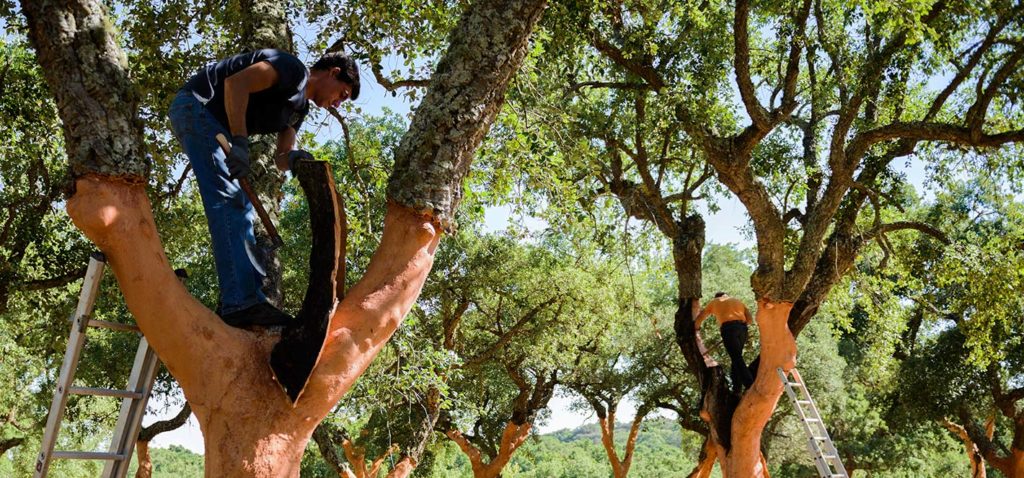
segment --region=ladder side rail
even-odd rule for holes
[[[795,368],[787,372],[780,367],[777,370],[800,418],[804,429],[808,436],[807,445],[819,474],[823,478],[831,478],[839,476],[849,476],[843,466],[818,409],[802,377]],[[802,395],[795,392],[788,378],[789,372],[793,375],[795,383],[798,383],[803,390]],[[801,399],[809,406],[806,411],[801,405]],[[812,428],[811,424],[816,422],[817,426]],[[837,470],[832,471],[833,465]],[[835,458],[825,458],[830,456]]]
[[[121,409],[110,447],[110,452],[116,454],[125,456],[125,460],[106,462],[102,476],[109,478],[124,478],[127,473],[138,437],[142,421],[160,363],[159,359],[143,335],[140,341],[127,389],[141,393],[141,399],[123,399]]]
[[[99,289],[106,261],[101,254],[94,254],[90,259],[73,319],[67,347],[59,375],[57,386],[48,416],[35,467],[34,478],[41,478],[47,476],[65,410],[69,392],[75,377],[78,362],[85,343],[87,327]]]

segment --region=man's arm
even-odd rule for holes
[[[261,61],[227,77],[225,81],[225,91],[224,102],[230,130],[232,136],[247,136],[246,113],[249,94],[267,89],[277,83],[279,77],[277,71],[269,62]]]
[[[703,322],[709,315],[709,307],[705,307],[699,314],[695,319],[695,329],[699,330]]]
[[[293,127],[288,127],[278,133],[277,140],[276,150],[274,158],[275,164],[279,170],[283,172],[289,170],[289,153],[294,149],[297,133]]]

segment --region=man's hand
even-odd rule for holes
[[[231,179],[241,179],[246,177],[251,173],[249,154],[249,143],[247,137],[243,136],[232,136],[232,146],[227,156],[226,161]]]
[[[312,154],[304,150],[295,150],[289,151],[288,156],[288,170],[294,174],[294,168],[296,161],[301,160],[313,161],[314,159]]]

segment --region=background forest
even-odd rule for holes
[[[1024,199],[1023,190],[1024,7],[1018,2],[769,1],[748,11],[751,32],[736,40],[734,17],[746,2],[634,1],[550,2],[495,124],[474,157],[454,233],[444,238],[418,303],[379,356],[314,434],[302,462],[302,477],[379,477],[403,456],[419,456],[413,477],[486,476],[473,469],[496,465],[502,477],[701,477],[710,427],[700,414],[705,389],[679,326],[687,298],[706,301],[723,289],[756,310],[766,291],[798,305],[788,323],[796,336],[799,367],[848,469],[857,477],[1022,476],[1024,445]],[[130,66],[152,169],[148,193],[171,265],[188,270],[187,289],[211,309],[217,302],[216,278],[200,197],[164,114],[177,89],[199,66],[252,45],[286,47],[307,61],[326,49],[343,49],[360,60],[367,100],[310,116],[299,143],[331,166],[348,215],[348,285],[360,277],[378,243],[386,207],[387,180],[403,135],[418,102],[449,31],[467,2],[422,2],[109,0],[110,21]],[[71,223],[63,207],[69,175],[57,104],[45,81],[18,5],[0,0],[0,343],[0,476],[31,476],[91,244]],[[294,178],[268,178],[260,183],[286,244],[277,252],[280,300],[285,310],[298,310],[308,277],[309,209]],[[761,449],[775,477],[817,477],[791,402],[784,396],[764,428]],[[114,331],[91,332],[76,384],[119,389],[128,375],[138,338]],[[75,396],[69,403],[58,449],[105,450],[119,404],[111,399]],[[153,448],[139,477],[202,477],[203,459],[183,447]],[[551,419],[550,401],[557,395],[599,422],[543,435],[535,429]],[[739,203],[745,212],[742,246],[705,233],[705,219]],[[95,313],[102,320],[132,323],[115,280],[105,279]],[[165,416],[189,416],[175,379],[162,369],[155,394]],[[50,476],[98,477],[101,464],[58,461]],[[715,359],[729,365],[713,324],[700,330]],[[761,337],[753,326],[747,361],[758,358]],[[959,121],[967,132],[939,130],[934,124]],[[509,215],[507,228],[487,226],[497,214]],[[786,272],[776,283],[766,263]],[[742,43],[747,62],[733,61]]]

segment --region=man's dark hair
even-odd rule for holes
[[[351,85],[351,92],[350,99],[355,100],[359,97],[360,85],[359,71],[356,62],[347,55],[341,52],[332,52],[325,54],[312,65],[311,70],[329,70],[334,67],[338,67],[341,70],[336,78]]]
[[[714,297],[717,298],[727,295],[726,292],[720,291],[715,293]]]

